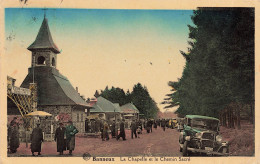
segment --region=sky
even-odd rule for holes
[[[117,87],[132,91],[133,86],[139,82],[146,86],[151,96],[157,103],[161,111],[165,111],[164,106],[160,104],[166,96],[165,95],[171,93],[171,88],[166,84],[170,81],[176,81],[182,76],[185,60],[179,51],[186,51],[189,31],[187,25],[192,25],[191,16],[193,10],[150,10],[94,9],[49,9],[45,10],[52,37],[55,43],[61,51],[57,58],[57,68],[62,74],[68,78],[73,86],[79,88],[79,92],[87,98],[92,98],[96,90],[104,90],[106,86],[111,87]],[[5,8],[5,51],[7,68],[6,73],[10,76],[16,79],[16,85],[19,86],[27,75],[28,69],[31,65],[31,53],[27,48],[35,39],[40,28],[44,15],[44,10],[40,8]],[[177,108],[173,108],[168,111],[173,111]]]

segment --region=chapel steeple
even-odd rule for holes
[[[27,49],[31,51],[32,53],[32,67],[39,66],[48,66],[56,68],[57,56],[58,52],[59,54],[60,52],[58,48],[55,44],[52,38],[49,27],[48,22],[48,21],[45,15],[41,26],[37,36],[35,40]]]

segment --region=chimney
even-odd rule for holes
[[[76,90],[78,94],[78,87],[76,87]]]

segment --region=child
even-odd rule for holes
[[[137,130],[138,138],[140,138],[139,135],[140,134],[142,134],[141,127],[142,126],[138,126]]]

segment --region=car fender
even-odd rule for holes
[[[180,132],[179,139],[179,143],[182,144],[184,143],[186,134],[185,132]]]

